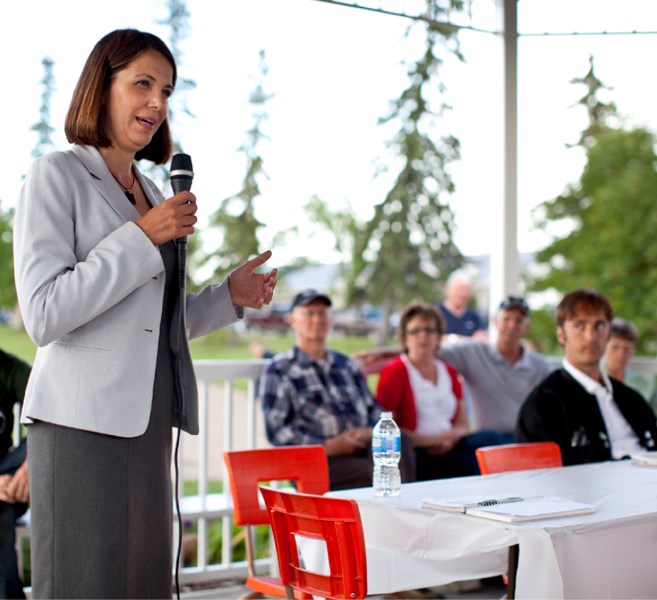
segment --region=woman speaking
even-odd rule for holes
[[[41,157],[30,167],[17,205],[14,227],[15,274],[19,303],[27,331],[38,347],[26,394],[21,421],[27,425],[32,509],[32,594],[38,598],[171,598],[172,542],[171,427],[198,433],[197,399],[193,385],[193,369],[186,339],[206,334],[238,320],[243,306],[258,308],[271,300],[277,272],[254,273],[272,254],[268,251],[237,268],[221,284],[208,286],[195,296],[180,294],[175,241],[194,232],[196,197],[186,190],[166,200],[152,181],[139,172],[134,160],[146,159],[160,165],[168,162],[172,147],[167,104],[176,84],[176,64],[168,47],[153,34],[128,29],[111,32],[97,43],[83,67],[66,117],[65,133],[73,148]]]

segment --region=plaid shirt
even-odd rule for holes
[[[262,375],[260,385],[266,432],[269,442],[276,446],[291,445],[316,444],[335,436],[349,428],[374,426],[380,415],[380,407],[375,400],[357,363],[343,354],[328,349],[323,361],[316,361],[297,347],[275,356]]]

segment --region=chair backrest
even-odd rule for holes
[[[363,599],[367,594],[367,568],[365,544],[360,514],[357,503],[353,500],[289,492],[263,487],[261,492],[266,504],[277,551],[281,579],[288,592],[288,598],[292,597],[293,590],[329,599]],[[326,574],[311,571],[308,564],[301,568],[296,536],[325,541],[330,573]]]
[[[371,375],[376,375],[380,374],[384,367],[393,359],[400,354],[401,350],[392,348],[382,348],[384,349],[369,351],[362,351],[354,356],[358,363],[361,370],[365,377],[369,377]]]
[[[322,445],[307,445],[224,452],[224,459],[229,475],[234,508],[234,520],[237,525],[261,525],[269,523],[267,512],[259,502],[259,486],[262,482],[283,481],[296,481],[297,490],[304,493],[323,494],[329,490],[328,462],[325,449]]]
[[[540,442],[520,443],[481,447],[475,450],[480,471],[482,475],[502,472],[557,467],[563,466],[560,448],[555,442]]]

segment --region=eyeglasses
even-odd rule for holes
[[[412,329],[406,330],[406,335],[414,336],[419,334],[424,333],[428,335],[437,334],[439,329],[435,328],[427,327],[420,327]]]

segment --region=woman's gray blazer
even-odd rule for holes
[[[19,304],[27,332],[38,347],[24,402],[22,422],[28,423],[35,419],[79,429],[124,437],[140,436],[146,429],[150,415],[164,287],[164,268],[159,250],[135,223],[139,216],[115,182],[97,148],[76,145],[69,151],[52,153],[37,159],[29,169],[17,206],[14,223],[14,267]],[[197,295],[187,295],[187,337],[194,339],[238,320],[225,279],[220,285],[209,286]],[[193,389],[186,401],[180,427],[191,433],[198,433],[198,408],[191,360],[186,338],[183,344],[183,370],[190,374]],[[152,181],[138,173],[139,182],[153,206],[165,199]]]

